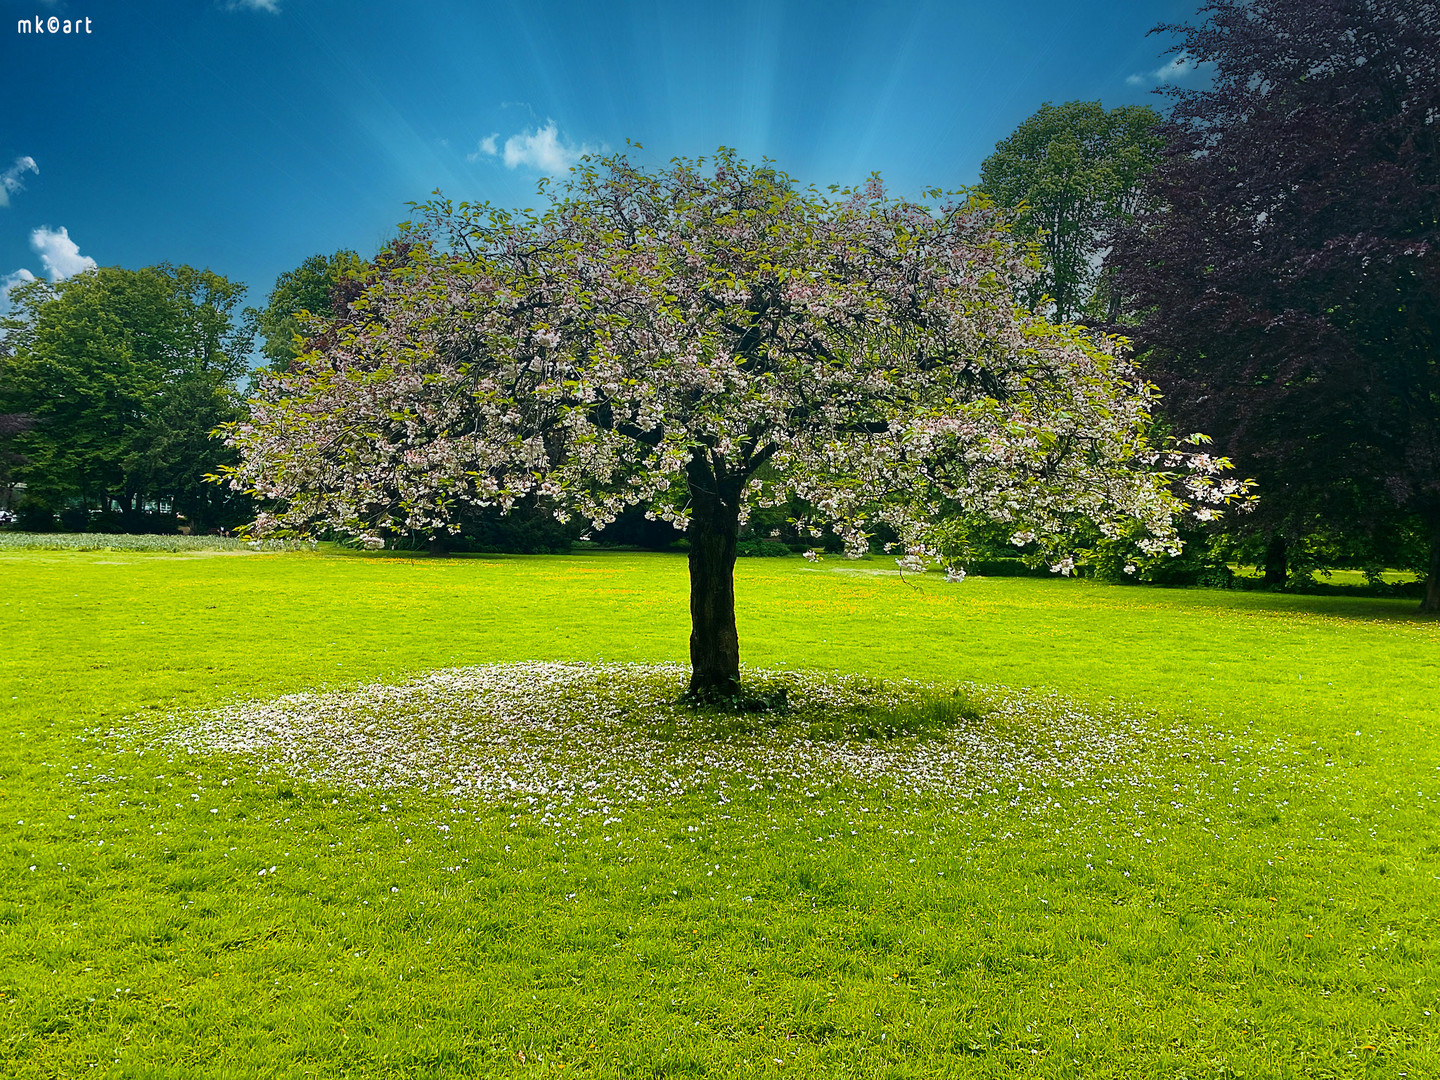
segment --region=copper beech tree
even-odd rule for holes
[[[1167,411],[1179,424],[1200,426],[1259,479],[1267,495],[1255,526],[1270,535],[1266,577],[1279,585],[1286,577],[1286,548],[1318,532],[1383,552],[1387,535],[1414,527],[1429,551],[1415,560],[1427,577],[1422,610],[1440,612],[1440,149],[1440,3],[1435,0],[1205,0],[1198,24],[1157,28],[1178,35],[1174,50],[1211,72],[1204,88],[1165,87],[1174,104],[1160,132],[1167,141],[1162,163],[1150,177],[1137,219],[1114,235],[1107,271],[1139,321],[1133,332],[1149,372],[1169,395]]]
[[[942,563],[945,522],[959,515],[994,519],[1068,573],[1072,527],[1082,518],[1106,535],[1131,535],[1147,553],[1179,550],[1172,522],[1188,503],[1204,514],[1244,494],[1246,484],[1223,475],[1226,461],[1146,441],[1153,393],[1125,361],[1120,344],[1029,313],[1014,301],[1028,258],[988,202],[929,193],[924,204],[888,198],[877,179],[858,190],[802,191],[783,173],[721,153],[648,171],[620,156],[583,162],[540,211],[520,214],[439,200],[423,205],[363,295],[289,372],[265,375],[248,419],[229,433],[242,458],[228,479],[273,507],[254,524],[257,534],[331,529],[379,546],[392,530],[443,532],[463,504],[508,506],[532,496],[602,525],[634,503],[684,528],[689,541],[692,695],[728,697],[739,693],[740,657],[732,589],[737,536],[750,508],[795,499],[808,510],[801,529],[833,528],[855,553],[865,552],[877,522],[899,539],[903,567]]]

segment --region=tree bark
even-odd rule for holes
[[[1270,540],[1265,553],[1264,584],[1269,587],[1285,586],[1288,576],[1287,540],[1281,535],[1275,533]]]
[[[1425,591],[1420,610],[1427,613],[1440,612],[1440,516],[1431,520],[1430,525],[1431,545]]]
[[[699,453],[687,470],[690,491],[691,519],[687,534],[689,542],[690,604],[692,628],[690,639],[691,677],[688,691],[691,696],[734,698],[740,691],[738,634],[735,619],[734,579],[739,515],[739,485],[718,480]]]

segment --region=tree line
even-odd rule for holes
[[[1156,28],[1177,38],[1173,50],[1209,76],[1206,88],[1163,87],[1171,105],[1165,116],[1141,106],[1105,111],[1096,102],[1046,106],[997,147],[982,169],[982,188],[1019,212],[1020,229],[1039,238],[1043,267],[1030,296],[1057,314],[1132,337],[1140,368],[1165,394],[1164,420],[1180,429],[1204,430],[1259,486],[1258,509],[1196,539],[1263,566],[1274,585],[1328,563],[1415,568],[1427,577],[1426,610],[1440,610],[1440,140],[1440,6],[1430,0],[1210,0],[1197,24]]]
[[[1085,102],[1045,105],[1001,142],[983,165],[978,192],[993,202],[1031,269],[1013,276],[1013,290],[1028,311],[1132,340],[1135,365],[1163,394],[1150,435],[1205,431],[1259,488],[1256,512],[1188,527],[1190,566],[1198,574],[1237,558],[1262,565],[1276,585],[1325,563],[1409,567],[1428,573],[1426,607],[1440,610],[1440,377],[1435,349],[1440,319],[1440,73],[1440,15],[1433,0],[1210,0],[1192,24],[1157,28],[1209,83],[1200,89],[1167,85],[1168,110]],[[366,289],[414,272],[417,250],[401,240],[370,260],[347,251],[313,258],[280,278],[262,310],[240,311],[238,285],[193,268],[101,269],[55,285],[38,282],[16,288],[0,342],[0,488],[25,483],[24,510],[125,519],[160,504],[203,528],[239,524],[256,513],[244,495],[200,479],[237,463],[235,450],[207,433],[248,416],[237,384],[256,340],[270,370],[286,373],[315,351],[331,349],[374,307]],[[1096,534],[1089,549],[1093,562],[1139,578],[1173,576],[1176,563],[1131,558],[1125,539]],[[1009,541],[974,521],[953,528],[955,544],[993,551]],[[474,532],[499,513],[456,505]],[[539,492],[516,503],[537,520]]]
[[[136,270],[104,266],[58,282],[30,281],[10,290],[8,311],[0,323],[0,506],[17,527],[41,531],[174,531],[182,522],[195,532],[237,528],[254,517],[253,502],[205,479],[235,459],[214,432],[246,415],[244,385],[257,335],[266,361],[282,367],[302,349],[301,321],[310,313],[321,320],[333,312],[332,294],[362,262],[352,252],[318,256],[281,276],[263,309],[242,309],[245,286],[208,270],[162,264]]]

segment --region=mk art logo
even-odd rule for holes
[[[92,34],[92,21],[89,17],[82,19],[61,19],[55,16],[37,16],[33,18],[20,18],[17,23],[17,34]]]

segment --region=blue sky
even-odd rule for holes
[[[1155,23],[1190,20],[1196,0],[884,3],[757,0],[725,3],[503,2],[319,0],[0,0],[0,59],[9,98],[0,118],[0,281],[70,274],[94,262],[133,267],[164,261],[204,266],[250,285],[249,303],[262,303],[276,276],[313,254],[348,247],[370,256],[408,214],[406,204],[440,188],[449,198],[533,206],[536,180],[585,149],[622,149],[628,138],[644,146],[635,156],[654,163],[731,146],[751,160],[766,156],[804,183],[851,184],[878,170],[898,194],[971,184],[994,144],[1046,101],[1163,102],[1148,92],[1162,80],[1195,76],[1166,66],[1169,39],[1145,34]],[[59,19],[60,33],[21,34],[17,21]],[[88,20],[89,32],[64,32],[64,22]]]

